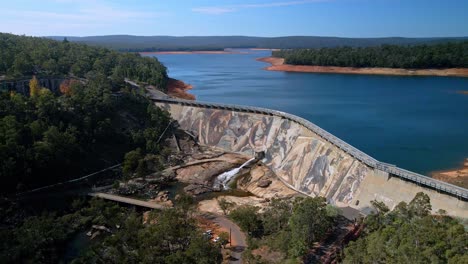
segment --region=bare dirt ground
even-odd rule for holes
[[[295,65],[284,64],[284,58],[268,57],[263,58],[259,58],[256,60],[272,64],[271,66],[263,68],[266,70],[273,71],[296,72],[323,73],[357,74],[387,75],[419,76],[449,76],[468,77],[468,69],[466,68],[433,69],[407,69],[385,68],[364,68],[346,67],[324,66]]]
[[[187,92],[193,88],[193,86],[192,85],[184,83],[185,82],[176,79],[170,78],[169,78],[166,86],[167,92],[168,95],[171,96],[183,99],[190,100],[194,100],[196,99],[195,95],[189,93]]]
[[[208,213],[217,214],[221,215],[223,213],[218,203],[218,199],[224,199],[229,202],[235,203],[235,207],[246,205],[256,206],[261,208],[267,205],[268,203],[266,199],[253,196],[244,197],[230,196],[221,196],[208,200],[204,200],[199,202],[198,207],[198,211]]]
[[[435,179],[447,182],[448,183],[463,187],[464,188],[468,188],[468,158],[466,158],[461,168],[453,170],[442,171],[438,171],[431,173],[431,176]]]

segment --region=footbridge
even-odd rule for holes
[[[325,196],[329,202],[338,206],[349,206],[360,210],[365,213],[370,211],[370,200],[381,200],[391,208],[402,201],[409,202],[417,192],[425,192],[430,196],[434,211],[442,208],[452,215],[468,218],[468,190],[451,184],[447,183],[379,161],[368,155],[307,120],[297,116],[283,112],[264,108],[183,100],[162,96],[149,95],[156,105],[170,112],[173,118],[178,121],[180,127],[196,135],[200,143],[223,148],[229,151],[243,152],[247,154],[263,151],[265,155],[264,163],[271,169],[286,183],[301,192],[311,196]]]
[[[102,199],[107,200],[113,201],[129,205],[137,206],[146,208],[151,209],[166,209],[167,207],[162,206],[162,205],[151,202],[141,200],[122,196],[111,194],[99,192],[90,192],[88,195],[92,197],[97,197]]]

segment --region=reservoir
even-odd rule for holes
[[[468,95],[459,93],[459,91],[468,91],[468,78],[450,77],[422,77],[330,74],[273,72],[263,70],[268,64],[256,61],[256,58],[269,56],[272,52],[246,50],[245,54],[159,54],[155,56],[166,66],[171,77],[181,80],[194,86],[191,92],[201,101],[247,105],[265,107],[291,113],[307,119],[380,161],[398,165],[403,168],[424,174],[437,170],[451,169],[460,166],[464,158],[468,157]]]

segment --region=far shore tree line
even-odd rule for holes
[[[397,68],[420,69],[466,68],[468,68],[468,41],[462,42],[451,42],[433,45],[402,46],[398,45],[384,45],[376,47],[345,47],[310,49],[300,49],[273,51],[272,56],[284,58],[286,64],[299,65],[333,66],[346,67],[376,67]]]

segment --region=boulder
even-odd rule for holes
[[[267,179],[262,179],[264,180],[260,180],[257,184],[257,186],[263,188],[267,188],[272,182],[271,180]]]
[[[91,240],[95,238],[101,234],[102,233],[98,230],[99,231],[94,232],[91,237],[90,240],[91,238]]]

